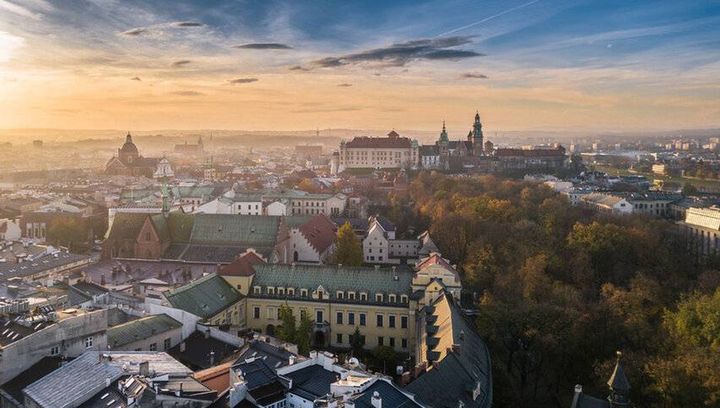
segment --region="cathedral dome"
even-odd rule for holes
[[[136,155],[138,154],[138,150],[135,144],[133,143],[131,135],[128,133],[126,137],[126,140],[121,149],[120,148],[121,153],[132,154]]]

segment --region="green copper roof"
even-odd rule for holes
[[[300,298],[300,288],[308,289],[309,293],[315,290],[321,285],[331,299],[335,299],[336,291],[356,291],[356,301],[359,301],[359,293],[364,292],[368,293],[368,303],[375,303],[375,294],[397,294],[399,303],[399,296],[403,294],[409,296],[412,291],[411,285],[413,273],[409,270],[405,269],[394,271],[390,268],[346,267],[331,265],[304,265],[258,264],[253,266],[256,272],[252,286],[262,286],[263,295],[267,294],[265,287],[274,287],[295,288],[295,297]],[[383,301],[388,302],[387,295]]]
[[[186,311],[202,318],[209,318],[216,315],[241,299],[241,295],[221,277],[215,274],[210,274],[194,281],[182,287],[164,292],[164,296],[173,307]]]
[[[109,349],[115,349],[134,342],[140,340],[178,328],[182,327],[182,324],[164,313],[145,317],[112,327],[108,328],[107,333]]]
[[[248,247],[272,247],[276,243],[280,217],[271,216],[249,215],[214,214],[196,214],[190,237],[190,241],[194,244],[218,244],[225,243]]]

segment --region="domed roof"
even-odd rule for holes
[[[136,146],[133,142],[130,133],[128,133],[126,137],[126,140],[121,149],[122,154],[123,153],[131,153],[138,154],[138,150]]]

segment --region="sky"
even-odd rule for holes
[[[491,131],[532,130],[607,131],[630,130],[663,130],[720,127],[720,1],[670,0],[483,0],[317,1],[33,0],[0,0],[0,128],[123,129],[135,130],[184,129],[298,130],[319,128],[439,130],[445,119],[451,137],[462,137],[470,127],[476,110],[480,112],[485,128]]]

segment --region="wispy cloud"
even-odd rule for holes
[[[131,80],[136,81],[142,81],[141,78],[136,76],[136,77],[131,78]]]
[[[172,63],[172,67],[182,67],[188,65],[192,63],[192,61],[188,60],[177,60],[179,61],[175,61]]]
[[[351,87],[354,85],[350,83],[341,83],[336,86],[341,87]]]
[[[3,9],[7,11],[23,17],[30,18],[36,20],[40,20],[43,16],[39,13],[34,12],[29,9],[9,1],[4,0],[0,0],[0,9]]]
[[[236,45],[232,48],[240,49],[263,50],[284,50],[293,49],[293,47],[289,45],[281,43],[246,43],[248,44]]]
[[[182,96],[191,96],[189,97],[196,96],[200,96],[204,95],[203,93],[196,91],[177,91],[175,92],[171,92],[175,95]]]
[[[174,27],[184,28],[199,27],[205,26],[203,25],[205,24],[199,22],[189,21],[181,21],[172,23],[170,24]]]
[[[149,33],[149,31],[147,28],[143,28],[139,27],[140,28],[134,28],[120,33],[121,35],[130,36],[138,36]]]
[[[238,78],[227,81],[231,84],[245,84],[259,81],[259,79],[257,78]]]
[[[484,74],[478,73],[464,73],[459,76],[463,79],[488,79],[488,76]]]
[[[294,71],[308,71],[311,69],[298,65],[294,65],[289,68],[289,70]]]
[[[483,54],[471,50],[455,49],[457,47],[471,43],[471,36],[454,36],[449,37],[430,39],[421,39],[393,44],[387,47],[371,49],[366,51],[338,56],[326,57],[312,62],[312,66],[327,68],[361,64],[370,64],[382,66],[404,66],[409,63],[421,60],[457,60],[482,56]]]

